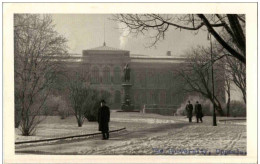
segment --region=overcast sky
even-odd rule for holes
[[[207,39],[207,32],[200,30],[196,35],[194,32],[185,30],[180,31],[173,28],[170,28],[166,34],[166,38],[158,43],[156,47],[149,48],[145,48],[150,45],[151,39],[146,36],[141,35],[137,37],[130,36],[126,36],[127,32],[120,30],[120,24],[116,22],[109,19],[112,15],[92,14],[55,14],[53,16],[54,24],[56,24],[56,30],[60,33],[67,37],[69,41],[68,43],[71,53],[75,53],[82,54],[82,50],[102,46],[104,41],[104,29],[105,31],[105,37],[106,45],[112,47],[129,50],[131,54],[153,55],[166,55],[166,51],[172,51],[172,55],[177,57],[184,55],[186,50],[194,46],[200,45],[204,45],[208,46],[209,42]],[[105,29],[104,26],[104,21],[105,23]]]

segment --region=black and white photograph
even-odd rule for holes
[[[247,78],[248,53],[247,40],[247,26],[248,16],[242,12],[197,13],[192,11],[188,13],[160,13],[156,12],[138,13],[134,12],[122,13],[118,12],[114,13],[47,13],[43,12],[35,13],[12,13],[13,53],[13,109],[13,123],[7,126],[13,131],[14,155],[22,156],[35,155],[49,156],[90,155],[150,156],[155,157],[182,156],[186,157],[199,156],[237,157],[242,158],[248,156],[248,110],[258,110],[253,108],[248,109],[248,87],[251,83]]]

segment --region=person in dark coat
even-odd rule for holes
[[[192,118],[193,114],[192,115],[193,110],[193,106],[190,102],[189,100],[188,103],[186,106],[187,117],[189,118],[189,122],[192,122]]]
[[[197,101],[195,105],[195,112],[197,120],[197,123],[199,123],[199,119],[202,123],[203,122],[202,117],[203,117],[202,108],[201,104]]]
[[[98,111],[98,119],[99,127],[99,131],[101,131],[103,136],[103,140],[108,139],[109,139],[109,127],[110,115],[110,111],[109,107],[104,104],[106,104],[105,100],[102,100],[101,102],[101,106]]]

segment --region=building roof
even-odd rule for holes
[[[167,56],[146,56],[136,55],[132,55],[134,56],[130,56],[131,60],[131,62],[138,63],[185,63],[187,59],[188,58],[183,57],[179,57]]]
[[[134,63],[186,63],[186,62],[185,60],[173,59],[167,59],[169,60],[161,59],[151,59],[135,58],[131,58],[131,62]]]
[[[188,58],[186,57],[182,57],[168,56],[156,55],[158,56],[152,55],[154,56],[142,55],[130,54],[130,57],[136,59],[163,59],[178,60],[185,60]]]
[[[104,42],[103,46],[98,47],[90,49],[87,50],[101,51],[123,51],[128,52],[130,51],[124,50],[123,50],[116,48],[106,46],[106,43]]]

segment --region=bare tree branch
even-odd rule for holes
[[[234,15],[227,14],[223,15],[217,14],[206,15],[202,14],[171,15],[163,14],[121,14],[117,15],[114,15],[112,19],[120,23],[124,24],[129,33],[135,36],[139,34],[150,36],[153,40],[149,47],[154,46],[162,39],[165,39],[166,33],[171,27],[175,29],[184,30],[197,31],[206,27],[207,31],[212,34],[222,47],[226,50],[233,56],[245,64],[246,63],[245,44],[245,38],[243,34],[243,30],[245,29],[244,25],[240,25],[244,23],[243,15],[239,15],[233,14]],[[222,37],[222,31],[226,31],[228,35],[228,40],[223,39],[227,37]],[[213,28],[223,27],[223,30],[217,30]],[[236,48],[232,47],[236,44]],[[232,42],[232,45],[228,42]],[[240,21],[239,23],[238,18]],[[232,38],[232,40],[229,39]]]
[[[224,102],[220,101],[220,97],[224,94],[222,91],[223,86],[217,84],[218,87],[216,87],[218,92],[215,93],[214,97],[213,99],[211,88],[212,88],[211,81],[211,64],[210,59],[208,54],[208,50],[202,47],[198,47],[197,49],[192,49],[188,54],[189,58],[188,59],[189,63],[185,66],[186,68],[187,69],[182,69],[179,73],[183,78],[187,86],[186,90],[190,92],[195,92],[200,94],[211,101],[211,102],[215,104],[219,113],[223,115],[222,103]],[[223,74],[223,70],[221,70],[218,66],[214,68],[219,70],[215,72],[215,81],[220,81],[224,80],[223,76],[219,76],[219,74]]]

